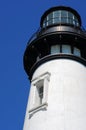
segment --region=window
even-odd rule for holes
[[[60,53],[60,45],[54,45],[52,46],[51,47],[51,54]]]
[[[81,56],[80,50],[78,48],[74,47],[74,53],[73,51],[74,55],[79,56]]]
[[[35,84],[36,89],[35,87],[35,106],[38,106],[42,105],[43,101],[44,93],[44,79],[40,80]]]
[[[62,45],[62,53],[67,53],[71,54],[71,46],[69,45]]]
[[[65,44],[63,45],[52,45],[51,47],[51,51],[50,49],[52,55],[53,54],[57,54],[61,53],[66,54],[72,54],[80,57],[81,55],[80,49],[79,49],[75,47],[71,47],[71,45],[67,45]],[[72,50],[73,48],[73,52]]]
[[[38,90],[39,102],[40,106],[42,104],[43,100],[43,88],[44,90],[43,86],[41,86],[37,88]]]
[[[47,104],[48,96],[48,90],[49,86],[50,74],[51,73],[47,72],[43,74],[32,80],[31,85],[31,87],[29,99],[29,114],[32,114],[41,109],[46,108]]]
[[[53,46],[51,46],[51,54],[56,54],[56,53],[68,53],[71,54],[71,46],[70,45],[62,45],[62,47],[61,47],[61,45],[53,45]],[[62,52],[61,52],[62,49]],[[61,49],[61,48],[63,48]]]

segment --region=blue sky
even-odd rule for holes
[[[86,0],[36,0],[7,0],[3,0],[1,1],[0,2],[0,130],[22,130],[26,108],[29,91],[29,86],[30,84],[27,76],[23,68],[23,56],[26,45],[29,39],[34,32],[39,28],[40,24],[40,18],[44,11],[53,6],[64,5],[69,6],[77,10],[80,15],[81,15],[83,27],[86,28]]]

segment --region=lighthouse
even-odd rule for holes
[[[27,105],[25,118],[23,130],[86,130],[86,33],[84,29],[82,27],[81,17],[80,16],[76,10],[69,7],[63,6],[56,6],[58,7],[53,7],[44,12],[44,13],[41,18],[40,23],[40,29],[32,36],[28,42],[24,55],[24,68],[29,78],[31,84],[30,87],[30,91]]]

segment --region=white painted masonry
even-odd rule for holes
[[[23,130],[86,130],[86,67],[78,62],[76,61],[71,60],[67,59],[55,59],[57,60],[52,60],[45,63],[39,66],[34,73],[32,79],[30,94],[30,98],[29,96],[27,107],[25,119],[24,126]],[[31,101],[35,93],[35,89],[33,89],[33,81],[36,81],[33,79],[37,79],[37,77],[43,78],[42,74],[43,75],[48,74],[49,72],[49,80],[46,81],[47,85],[44,87],[48,87],[47,91],[44,91],[47,95],[46,101],[40,106],[32,110],[32,115],[30,112],[31,103],[35,102],[33,101],[38,102],[35,100]]]

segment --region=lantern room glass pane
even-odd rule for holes
[[[53,23],[56,24],[57,22],[57,24],[61,23],[61,18],[59,16],[58,18],[55,18],[53,19]]]
[[[47,25],[52,25],[53,23],[53,19],[52,19],[48,21],[47,20]]]
[[[52,25],[53,23],[53,13],[50,13],[47,17],[47,25]]]
[[[47,18],[45,18],[43,24],[44,29],[46,26]]]
[[[58,11],[54,11],[53,14],[53,22],[54,24],[58,23],[56,24],[60,23],[61,23],[61,11],[60,10]]]
[[[51,54],[61,53],[60,52],[60,45],[55,45],[51,46]]]
[[[79,49],[75,47],[74,48],[74,55],[79,56],[81,56],[81,53]]]
[[[54,19],[56,17],[61,17],[61,11],[54,11],[53,14]]]
[[[62,45],[62,53],[67,53],[71,54],[71,46],[69,45]]]
[[[62,10],[61,13],[61,22],[63,23],[67,23],[68,12],[64,10]]]
[[[49,19],[52,19],[53,17],[53,12],[48,15]]]

